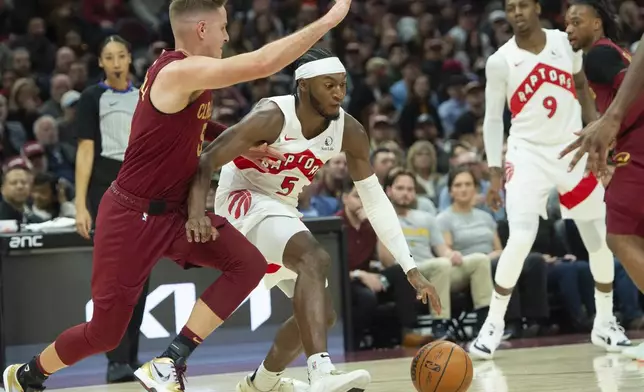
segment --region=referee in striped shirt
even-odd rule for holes
[[[107,38],[100,47],[99,65],[104,71],[106,78],[98,84],[88,87],[81,95],[77,104],[75,126],[78,143],[75,178],[76,192],[76,223],[78,234],[89,240],[98,211],[100,200],[111,184],[115,180],[120,169],[129,140],[132,119],[139,97],[139,91],[128,81],[130,64],[132,60],[128,42],[119,36],[114,35]],[[127,330],[119,346],[114,350],[106,354],[109,361],[107,376],[107,383],[125,382],[134,381],[133,370],[138,368],[138,351],[139,333],[150,281],[146,283]]]

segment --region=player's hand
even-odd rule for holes
[[[433,285],[421,274],[417,268],[412,268],[407,274],[408,281],[417,290],[417,299],[422,300],[423,304],[431,303],[431,307],[435,310],[437,314],[441,313],[442,308],[440,299]]]
[[[607,174],[607,159],[610,147],[613,143],[622,123],[611,116],[604,115],[599,119],[589,124],[581,131],[577,133],[578,137],[575,141],[567,146],[560,154],[560,159],[574,151],[577,150],[572,159],[569,165],[569,171],[572,171],[584,155],[588,152],[588,158],[585,170],[585,176],[592,172],[598,177],[602,177]]]
[[[503,172],[501,168],[495,167],[489,167],[490,175],[490,185],[487,192],[486,196],[486,200],[487,204],[492,211],[497,212],[503,205],[503,201],[501,197],[500,192],[502,186],[503,176]]]
[[[246,153],[241,155],[252,162],[263,171],[268,171],[268,167],[275,164],[280,161],[285,161],[286,157],[280,152],[276,149],[267,145],[265,142],[264,144],[250,148]]]
[[[204,243],[216,239],[218,235],[218,231],[212,225],[211,219],[207,216],[202,216],[198,217],[193,217],[188,219],[185,225],[187,238],[188,242],[200,242]]]
[[[76,215],[76,229],[79,235],[85,239],[90,240],[90,231],[92,227],[92,219],[90,214],[87,208],[77,208]]]
[[[348,13],[351,7],[351,0],[336,0],[332,7],[324,17],[329,23],[333,27],[337,26],[344,19]]]

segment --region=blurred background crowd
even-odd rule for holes
[[[348,71],[348,89],[344,109],[363,123],[371,138],[373,167],[397,210],[414,256],[433,283],[437,284],[447,310],[431,316],[431,337],[422,327],[427,308],[418,304],[399,271],[389,268],[393,261],[377,242],[349,180],[344,156],[333,157],[300,197],[300,210],[306,218],[339,215],[346,221],[356,317],[355,337],[362,348],[401,343],[415,345],[430,338],[465,339],[483,321],[492,289],[492,274],[507,235],[504,210],[490,211],[484,204],[488,184],[482,136],[486,59],[512,36],[502,1],[412,0],[354,0],[349,17],[318,44],[340,56]],[[74,179],[76,152],[75,106],[83,89],[103,79],[97,58],[99,44],[109,34],[118,34],[131,43],[132,59],[129,78],[138,87],[150,65],[173,41],[167,13],[169,0],[0,0],[0,158],[4,170],[0,219],[12,219],[17,215],[25,222],[43,222],[59,216],[74,217]],[[557,195],[554,191],[548,210],[550,219],[543,222],[509,310],[507,338],[590,330],[594,312],[592,280],[585,251],[573,223],[560,220]],[[230,40],[223,55],[230,56],[254,50],[311,22],[327,9],[331,0],[230,0],[227,4]],[[213,118],[228,125],[236,123],[261,98],[293,92],[292,69],[268,78],[215,91]],[[616,306],[625,328],[644,329],[644,316],[638,292],[616,261]],[[644,30],[643,3],[615,0],[623,31],[621,45],[633,51]],[[541,0],[543,27],[562,29],[566,0]],[[409,210],[417,211],[418,219],[407,219]]]

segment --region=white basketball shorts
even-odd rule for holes
[[[604,187],[592,174],[584,178],[584,173],[587,157],[582,158],[572,172],[568,172],[568,166],[572,158],[572,154],[559,160],[559,154],[566,145],[554,146],[535,145],[524,141],[509,138],[505,165],[506,185],[506,210],[509,220],[522,214],[538,214],[547,219],[546,206],[549,194],[555,187],[558,191],[563,219],[573,219],[583,221],[598,219],[604,219],[606,215],[606,208],[604,202]]]
[[[299,212],[293,207],[263,194],[249,190],[238,190],[230,191],[218,189],[215,199],[215,212],[219,215],[224,217],[252,243],[263,255],[269,264],[264,279],[264,283],[268,289],[277,286],[284,292],[287,297],[292,298],[297,274],[283,265],[283,254],[288,241],[296,234],[303,231],[309,231],[305,224],[301,221]]]

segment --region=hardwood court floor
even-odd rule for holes
[[[644,365],[615,354],[605,354],[589,344],[537,348],[502,350],[494,362],[474,362],[475,370],[475,378],[469,392],[511,392],[640,392],[644,391]],[[362,368],[371,371],[373,381],[366,392],[405,392],[414,390],[409,377],[409,366],[412,358],[403,358],[374,361],[357,362],[337,365],[340,370]],[[188,378],[187,392],[234,392],[236,384],[245,373],[211,375]],[[137,384],[120,384],[57,390],[69,392],[139,392],[144,390]],[[290,376],[305,378],[305,368],[296,368],[286,372]]]

